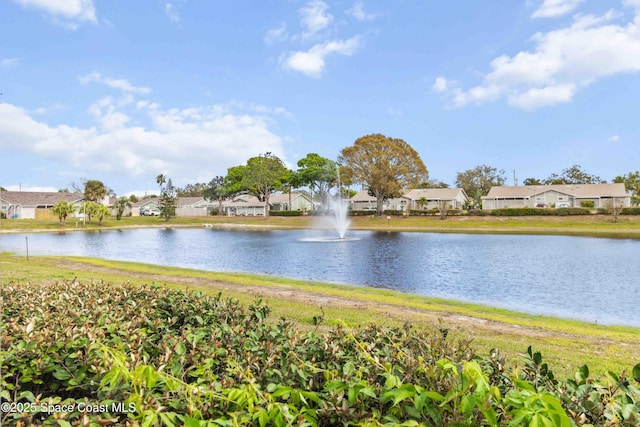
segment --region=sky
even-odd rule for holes
[[[295,170],[300,159],[312,152],[336,161],[340,151],[362,136],[377,133],[404,140],[417,151],[433,179],[454,185],[457,173],[485,164],[504,171],[508,186],[528,178],[544,179],[576,164],[605,180],[640,169],[640,0],[495,0],[489,1],[361,0],[0,0],[0,185],[9,190],[55,191],[91,179],[101,180],[118,195],[157,193],[156,176],[163,173],[178,186],[208,181],[253,157],[270,151]]]

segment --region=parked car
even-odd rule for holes
[[[140,215],[143,216],[160,216],[161,214],[161,213],[159,209],[145,209],[140,211]]]

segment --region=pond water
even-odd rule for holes
[[[25,254],[28,236],[29,254],[86,256],[201,269],[213,271],[246,272],[318,281],[391,289],[420,295],[460,300],[520,311],[611,324],[640,326],[640,240],[556,236],[499,235],[348,231],[348,241],[321,242],[315,231],[270,230],[168,229],[147,229],[0,235],[0,250]]]

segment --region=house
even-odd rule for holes
[[[36,219],[51,218],[55,216],[49,211],[54,205],[61,201],[65,201],[76,206],[78,211],[84,200],[84,194],[80,193],[54,192],[40,192],[2,191],[0,194],[0,210],[8,219]]]
[[[132,204],[131,211],[131,216],[140,216],[140,213],[147,210],[158,209],[158,197],[149,197],[140,200],[137,202]]]
[[[428,188],[424,189],[416,189],[408,190],[403,196],[409,200],[409,208],[412,210],[441,209],[443,202],[447,208],[456,209],[460,209],[464,208],[468,201],[468,197],[465,191],[461,188]]]
[[[592,201],[595,208],[605,208],[613,205],[625,207],[630,206],[631,199],[622,182],[612,184],[571,184],[549,185],[515,186],[498,186],[492,187],[487,195],[482,197],[482,209],[487,210],[504,208],[537,207],[553,207],[557,208],[570,207],[581,207],[581,201]]]
[[[290,193],[272,194],[269,199],[271,210],[286,210],[307,212],[312,209],[312,202],[310,196],[303,192],[294,192]]]
[[[231,216],[261,216],[265,214],[265,203],[259,201],[257,197],[247,194],[243,194],[235,197],[230,201],[225,201],[223,204],[223,210],[226,215]]]
[[[182,217],[197,216],[206,216],[210,214],[212,210],[218,209],[218,203],[206,200],[202,197],[178,197],[177,200],[176,216]]]
[[[377,210],[377,202],[376,197],[369,195],[367,190],[362,190],[354,195],[350,200],[350,205],[352,210]],[[407,209],[410,204],[410,199],[409,199],[403,195],[397,198],[392,198],[384,200],[382,210],[394,210],[403,211]]]

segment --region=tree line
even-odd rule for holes
[[[220,212],[223,202],[240,194],[251,194],[268,205],[271,194],[282,191],[291,193],[292,189],[307,188],[324,209],[328,208],[332,189],[348,195],[354,194],[350,187],[356,183],[366,188],[371,196],[376,198],[377,214],[381,215],[384,201],[391,198],[400,197],[407,188],[448,188],[449,184],[429,178],[428,171],[417,151],[402,139],[390,137],[380,134],[371,134],[358,138],[353,145],[343,148],[335,161],[321,156],[316,153],[310,153],[298,161],[296,170],[288,169],[280,158],[269,152],[248,159],[246,163],[228,168],[226,175],[215,176],[209,183],[189,184],[182,188],[174,187],[170,178],[161,173],[155,180],[160,187],[158,202],[161,215],[167,220],[175,215],[178,197],[195,196],[218,202]],[[505,171],[488,165],[480,165],[456,174],[455,187],[464,189],[474,204],[480,205],[482,196],[487,195],[491,187],[504,185],[506,181]],[[606,181],[585,171],[577,164],[542,179],[530,177],[523,180],[523,185],[578,184],[589,184],[606,183]],[[623,184],[632,197],[632,204],[640,205],[640,171],[614,177],[613,182]],[[102,198],[111,191],[100,180],[89,180],[84,183],[85,199],[94,201]],[[115,202],[118,220],[126,208],[138,200],[122,197]],[[264,214],[268,218],[269,210]]]

